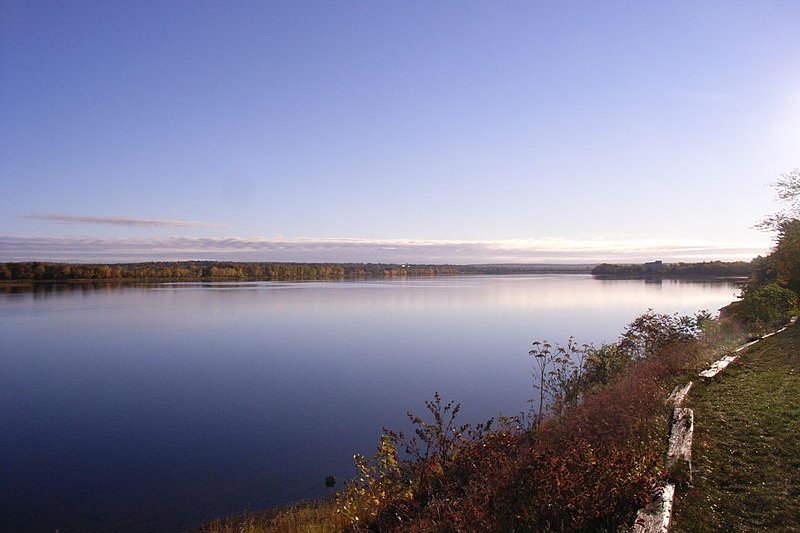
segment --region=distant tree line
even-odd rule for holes
[[[553,265],[531,264],[485,265],[441,265],[362,263],[309,263],[263,262],[174,261],[118,264],[93,264],[37,262],[18,262],[0,263],[0,281],[161,280],[197,280],[208,279],[231,280],[318,280],[376,278],[480,274],[569,273],[588,273],[592,265]]]
[[[441,265],[362,263],[310,263],[254,262],[180,261],[111,264],[56,263],[52,262],[14,262],[0,263],[0,281],[163,280],[316,280],[407,277],[482,274],[494,275],[536,273],[591,273],[597,275],[629,277],[649,276],[678,277],[727,276],[745,277],[752,274],[755,262],[730,262],[680,263],[660,265],[657,269],[652,268],[653,264],[633,265],[602,264],[593,268],[589,265],[500,264],[486,265]]]
[[[358,263],[345,264],[325,263],[279,263],[182,261],[178,262],[156,262],[121,264],[91,264],[28,262],[0,263],[0,280],[7,281],[129,280],[200,280],[204,279],[269,280],[314,280],[380,277],[434,276],[470,273],[470,268],[445,265],[410,265]]]
[[[732,262],[713,261],[694,263],[662,263],[658,262],[641,264],[613,264],[603,263],[593,268],[591,274],[599,276],[639,277],[647,277],[651,276],[671,278],[690,277],[748,277],[753,273],[755,260],[751,262],[740,261]]]

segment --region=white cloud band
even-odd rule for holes
[[[103,262],[196,259],[255,261],[437,263],[513,263],[536,262],[561,263],[636,262],[660,259],[667,261],[746,260],[767,252],[769,248],[761,243],[740,243],[678,240],[614,239],[571,240],[567,239],[499,240],[439,240],[328,238],[206,237],[126,238],[0,236],[0,261],[58,261]]]

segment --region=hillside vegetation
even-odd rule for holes
[[[663,402],[673,386],[706,365],[722,350],[743,338],[732,324],[723,324],[703,313],[692,317],[646,313],[632,322],[616,343],[596,347],[580,345],[571,340],[562,346],[544,341],[534,343],[530,352],[537,382],[535,394],[544,400],[544,410],[472,426],[458,423],[459,404],[445,402],[437,395],[426,404],[426,417],[410,415],[411,434],[385,430],[373,458],[355,457],[359,475],[338,492],[334,499],[262,514],[217,521],[204,527],[205,532],[349,531],[490,532],[521,531],[615,531],[631,523],[636,510],[649,500],[653,488],[664,474],[663,457],[671,412]]]

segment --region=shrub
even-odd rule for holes
[[[787,321],[797,311],[797,295],[792,291],[782,287],[775,283],[771,283],[760,287],[746,291],[739,305],[735,307],[736,314],[744,320],[757,326],[769,327]]]
[[[607,385],[582,392],[580,400],[563,404],[531,431],[514,419],[504,419],[493,431],[488,423],[474,429],[456,424],[458,404],[443,404],[438,394],[426,405],[433,419],[429,422],[409,414],[416,431],[409,441],[400,433],[386,432],[373,465],[358,462],[361,475],[347,490],[353,496],[346,505],[360,519],[351,521],[352,530],[443,532],[504,531],[578,532],[613,531],[630,521],[636,509],[646,502],[663,471],[664,439],[669,423],[669,410],[663,402],[678,375],[696,364],[698,343],[678,342],[663,346],[649,358],[631,360],[606,375]],[[618,348],[603,346],[595,357],[611,366],[621,358]],[[562,368],[579,383],[583,383],[574,367],[563,362],[552,371]],[[408,459],[397,461],[397,448],[405,446]],[[561,354],[581,350],[571,340]],[[556,386],[558,374],[553,374],[548,387]]]
[[[581,403],[567,410],[562,416],[552,417],[544,422],[537,433],[532,454],[521,456],[518,470],[524,474],[515,490],[515,497],[527,500],[520,525],[547,531],[597,531],[612,530],[627,519],[649,496],[653,485],[661,473],[663,457],[663,437],[668,426],[669,414],[663,403],[676,375],[694,364],[697,353],[691,344],[680,343],[660,349],[657,356],[629,364],[607,386],[587,393]]]
[[[560,377],[565,375],[573,379],[555,380],[557,387],[561,389],[561,394],[551,394],[556,403],[563,397],[574,402],[580,399],[581,395],[595,387],[608,384],[619,375],[630,362],[644,359],[670,346],[680,343],[692,342],[714,330],[719,328],[719,321],[713,319],[708,311],[700,311],[693,316],[660,314],[649,310],[629,324],[617,343],[603,344],[598,347],[585,344],[579,349],[571,338],[567,345],[568,349],[567,354],[573,368],[565,370],[557,368],[550,373]]]
[[[441,498],[448,493],[464,467],[462,454],[489,435],[494,419],[475,426],[455,423],[461,408],[460,404],[453,402],[444,403],[437,391],[432,401],[426,401],[426,407],[432,417],[431,422],[408,412],[408,417],[414,428],[413,434],[408,437],[403,433],[384,429],[376,454],[371,461],[360,455],[353,456],[359,475],[337,497],[338,512],[344,516],[350,525],[349,531],[390,530],[407,525],[409,517],[420,515],[420,509],[440,508],[443,502],[451,502],[450,498]],[[406,460],[400,460],[398,449],[403,449]],[[505,427],[515,419],[504,418]]]
[[[664,347],[673,343],[691,341],[696,339],[701,331],[702,322],[710,317],[707,312],[701,312],[694,316],[659,314],[650,309],[630,323],[620,339],[619,348],[629,359],[642,359],[654,354]]]
[[[381,513],[386,513],[387,507],[400,508],[402,503],[411,501],[413,494],[409,483],[403,475],[398,457],[397,442],[396,436],[385,431],[381,436],[375,457],[371,461],[359,454],[354,455],[355,464],[359,474],[336,497],[337,510],[349,524],[352,531],[368,530],[369,526],[376,523]]]
[[[548,341],[537,341],[532,343],[533,349],[529,351],[529,355],[533,356],[535,362],[534,387],[539,393],[537,412],[531,414],[535,425],[538,425],[543,418],[547,406],[549,411],[557,413],[578,401],[583,389],[583,378],[587,354],[591,347],[585,344],[579,346],[571,336],[565,345],[553,344]]]
[[[584,385],[587,389],[600,385],[604,385],[608,383],[622,371],[625,366],[630,360],[625,352],[621,350],[618,344],[613,343],[611,344],[603,344],[598,347],[591,347],[587,352],[584,374]]]

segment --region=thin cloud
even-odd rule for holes
[[[560,263],[637,262],[661,259],[665,261],[748,260],[769,250],[765,243],[719,242],[690,240],[608,239],[452,240],[325,238],[205,237],[121,238],[0,236],[0,261],[46,260],[51,261],[126,261],[200,259],[255,261],[435,263],[526,263],[537,262]]]
[[[24,218],[67,224],[90,224],[124,226],[133,227],[199,227],[203,228],[218,227],[225,227],[221,225],[199,221],[170,220],[162,219],[153,219],[134,217],[76,215],[53,213],[34,213],[20,216]]]

